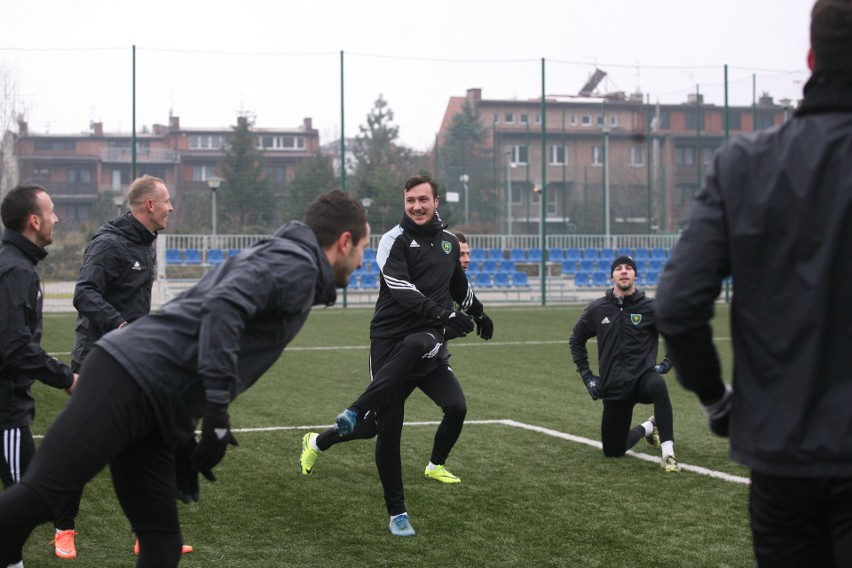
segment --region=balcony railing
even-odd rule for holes
[[[178,152],[167,149],[137,149],[136,159],[138,163],[168,163],[173,164],[179,162],[180,156]],[[105,148],[101,150],[101,161],[111,163],[130,163],[132,158],[131,152],[131,148]]]

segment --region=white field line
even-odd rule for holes
[[[524,429],[568,441],[587,445],[600,450],[602,446],[601,442],[587,438],[574,435],[543,427],[507,419],[497,419],[495,420],[466,420],[464,425],[491,425],[495,424]],[[680,462],[680,466],[683,470],[733,483],[750,484],[750,479]],[[233,432],[267,432],[289,430],[323,430],[331,427],[331,425],[306,425],[304,426],[294,426],[234,429]],[[653,463],[658,464],[661,458],[650,455],[629,450],[626,454],[632,457]],[[441,423],[437,421],[426,421],[422,422],[405,422],[405,426],[436,426]]]
[[[453,350],[460,348],[471,347],[496,347],[513,346],[536,345],[567,345],[569,340],[542,340],[538,341],[525,341],[503,342],[487,341],[489,342],[463,343],[453,342],[451,346]],[[289,347],[285,348],[285,352],[337,351],[342,350],[368,350],[370,345],[351,345],[347,346],[328,346],[306,347]],[[47,354],[54,357],[59,356],[69,356],[71,352],[54,352]],[[730,341],[731,337],[715,337],[713,341]],[[587,343],[596,343],[596,339],[592,338]]]

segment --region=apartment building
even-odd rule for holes
[[[20,122],[17,134],[5,138],[3,162],[9,188],[17,182],[31,182],[43,185],[49,190],[63,224],[68,227],[100,224],[104,220],[95,217],[106,201],[114,204],[113,214],[126,207],[126,198],[132,178],[133,151],[131,133],[106,133],[103,123],[91,123],[91,131],[78,134],[44,134],[29,131],[27,122]],[[167,125],[156,124],[136,135],[136,175],[149,174],[164,179],[171,192],[175,210],[170,220],[170,230],[179,230],[187,210],[182,206],[191,194],[210,191],[206,182],[209,177],[216,174],[232,131],[231,127],[181,127],[179,116],[171,116]],[[319,135],[310,118],[305,118],[300,126],[292,128],[253,128],[262,157],[267,179],[276,197],[285,202],[287,198],[287,183],[293,178],[298,161],[316,154],[319,148]],[[236,118],[238,122],[248,120],[244,117]]]
[[[479,150],[493,159],[492,194],[501,200],[496,231],[512,234],[537,234],[544,217],[548,234],[581,233],[603,233],[607,229],[606,204],[608,200],[610,234],[677,232],[711,162],[715,150],[725,139],[725,115],[730,136],[783,123],[792,114],[789,100],[778,104],[766,93],[754,106],[725,108],[705,102],[700,94],[690,95],[682,104],[646,104],[641,94],[612,93],[596,97],[587,92],[574,96],[548,96],[545,100],[545,141],[542,145],[542,99],[516,100],[485,99],[481,89],[471,88],[464,97],[450,97],[438,136],[439,147],[447,140],[454,115],[461,113],[466,104],[473,107],[487,135]],[[546,191],[541,192],[542,159],[545,163]],[[541,194],[547,195],[545,207],[541,208]]]

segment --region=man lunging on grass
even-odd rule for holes
[[[603,450],[606,457],[621,457],[643,437],[653,446],[662,448],[661,468],[668,473],[681,471],[674,454],[673,413],[665,381],[661,375],[671,370],[671,364],[665,357],[660,364],[656,363],[659,338],[654,318],[654,301],[635,287],[637,273],[635,261],[629,256],[619,256],[612,262],[610,274],[615,286],[607,290],[605,296],[590,303],[574,327],[569,341],[572,357],[592,400],[603,399],[603,412],[601,425]],[[643,423],[631,428],[633,408],[637,403],[654,405],[654,415]],[[590,369],[586,342],[593,337],[597,337],[600,376],[596,376]]]

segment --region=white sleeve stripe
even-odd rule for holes
[[[383,274],[384,279],[387,286],[392,289],[409,289],[421,294],[423,294],[418,290],[414,284],[406,280],[396,278]]]

